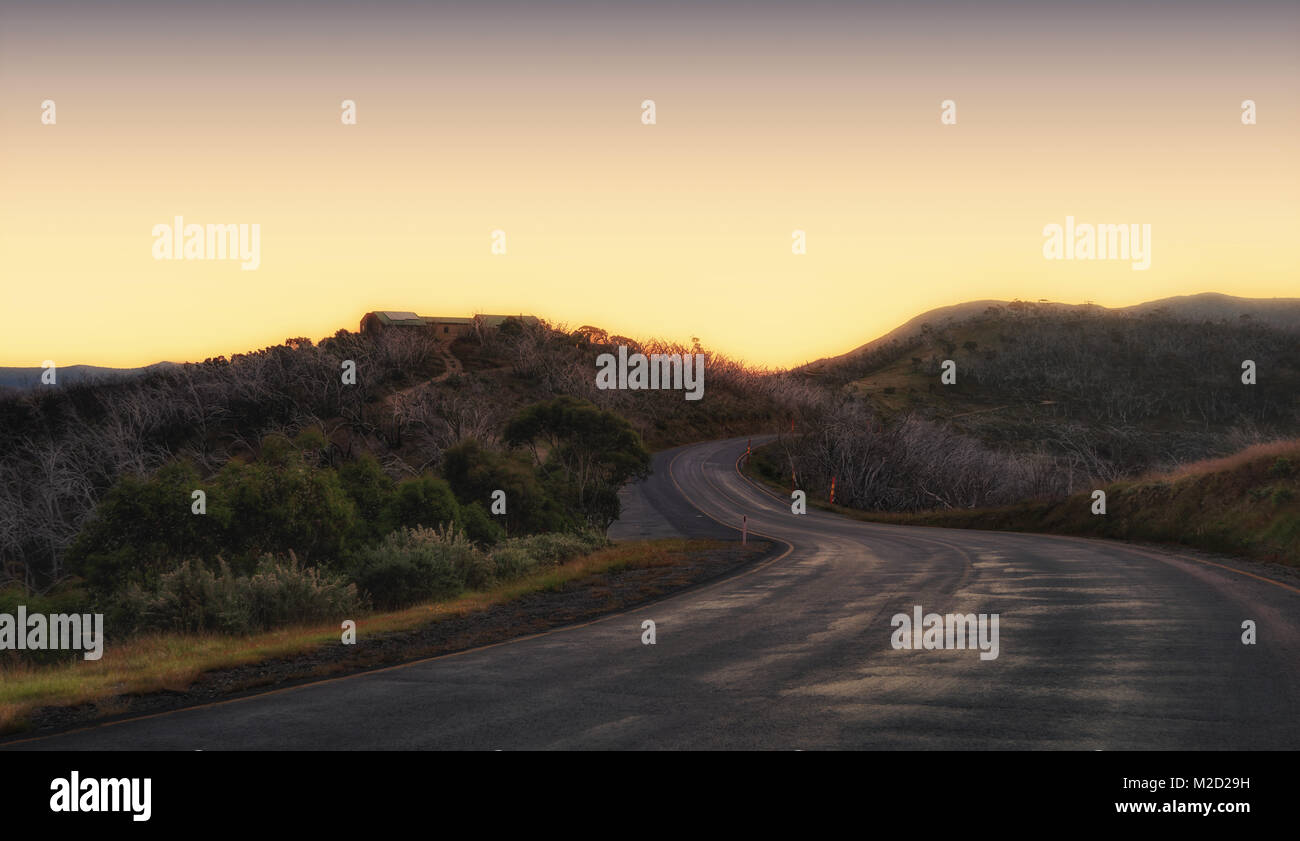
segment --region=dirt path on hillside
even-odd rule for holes
[[[428,380],[420,382],[406,388],[397,390],[392,392],[384,398],[385,402],[391,406],[411,396],[417,391],[430,385],[434,385],[444,382],[454,375],[464,374],[463,363],[452,353],[448,344],[440,342],[435,344],[435,349],[445,365],[444,371],[438,375]]]
[[[463,374],[463,366],[461,362],[450,350],[450,346],[439,342],[436,347],[446,366],[446,370],[441,374],[431,380],[431,383],[440,383],[455,375]]]

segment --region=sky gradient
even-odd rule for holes
[[[1204,290],[1251,297],[1300,296],[1300,3],[1055,4],[475,3],[235,3],[194,8],[142,2],[54,3],[0,4],[0,272],[5,318],[0,365],[91,364],[122,366],[201,359],[354,328],[368,309],[407,309],[430,315],[529,312],[572,327],[591,323],[624,335],[702,342],[751,363],[782,367],[850,350],[928,308],[981,298],[1043,298],[1117,306]],[[261,225],[261,267],[243,272],[235,261],[155,261],[152,228],[179,214],[188,222]],[[1076,221],[1152,225],[1152,267],[1135,272],[1127,261],[1046,261],[1044,225]],[[957,125],[940,125],[940,101],[956,101]],[[1257,102],[1258,125],[1241,124],[1241,100]],[[357,125],[341,124],[341,100],[357,102]],[[791,254],[792,230],[807,231],[807,255]],[[641,101],[656,100],[657,125],[642,125]],[[491,254],[491,231],[505,231],[507,254]],[[45,99],[56,101],[57,124],[40,122]]]

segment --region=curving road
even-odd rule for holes
[[[744,513],[752,530],[780,540],[779,555],[725,581],[588,625],[421,663],[16,744],[17,748],[471,748],[949,748],[1171,749],[1300,748],[1300,591],[1292,584],[1262,579],[1255,564],[1238,570],[1116,543],[1061,537],[890,526],[853,521],[818,511],[794,516],[787,502],[751,484],[735,470],[745,439],[688,446],[656,456],[656,475],[630,493],[627,515],[612,534],[730,536]],[[999,657],[983,661],[976,650],[893,650],[890,618],[917,605],[929,613],[999,613]],[[657,645],[641,645],[641,621],[657,622]],[[1259,644],[1242,645],[1241,623],[1257,622]]]

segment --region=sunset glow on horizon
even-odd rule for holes
[[[49,3],[20,10],[0,4],[0,253],[6,321],[0,366],[90,364],[123,367],[241,353],[302,335],[319,340],[381,308],[444,316],[527,312],[573,328],[591,323],[621,335],[691,341],[758,365],[784,367],[847,351],[934,307],[987,298],[1121,305],[1208,291],[1248,297],[1300,297],[1300,94],[1300,5],[1286,3],[1047,6],[1015,2],[914,9],[907,4],[705,5],[465,3],[292,6],[281,2],[187,9],[149,3]],[[234,260],[155,260],[153,228],[180,216],[192,224],[258,224],[261,264],[247,272]],[[1136,271],[1127,260],[1045,260],[1043,227],[1067,222],[1151,226],[1151,267]],[[942,101],[955,101],[956,125],[940,124]],[[356,125],[341,123],[342,100],[356,102]],[[1257,103],[1257,124],[1242,124],[1242,101]],[[792,231],[806,232],[807,254],[792,254]],[[506,254],[492,254],[492,231],[505,232]],[[643,124],[643,100],[655,100],[656,124]],[[57,105],[55,124],[41,122],[45,100]]]

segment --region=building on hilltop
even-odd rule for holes
[[[473,319],[460,317],[424,317],[423,320],[439,340],[455,341],[455,339],[469,334],[473,328]]]
[[[365,314],[361,320],[360,327],[362,333],[370,333],[389,326],[421,326],[423,323],[419,316],[412,312],[396,311],[376,311]]]
[[[365,314],[360,323],[360,331],[364,334],[374,334],[393,327],[430,329],[436,339],[450,341],[469,335],[477,329],[498,328],[507,318],[513,318],[525,324],[534,325],[540,322],[537,317],[529,315],[477,315],[472,318],[462,317],[422,316],[410,311],[376,311]]]
[[[503,322],[512,318],[526,325],[532,326],[540,323],[537,317],[529,315],[494,315],[480,314],[475,316],[475,320],[478,325],[485,328],[490,327],[495,328],[500,327]]]

